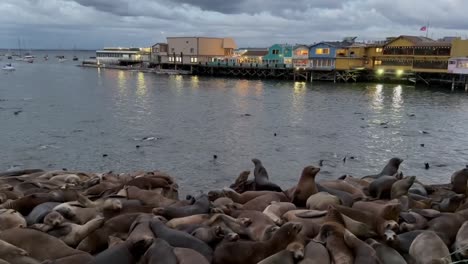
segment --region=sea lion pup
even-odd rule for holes
[[[301,207],[305,207],[308,198],[313,194],[317,193],[317,187],[315,182],[315,178],[320,169],[313,166],[306,166],[303,170],[300,178],[293,193],[292,201],[296,206]]]
[[[347,246],[353,251],[354,255],[354,262],[357,263],[368,263],[370,264],[375,263],[379,263],[380,264],[381,262],[377,255],[376,251],[370,246],[364,242],[362,241],[349,231],[345,229],[344,236],[344,240]]]
[[[329,253],[325,247],[320,243],[314,242],[316,241],[311,240],[306,246],[304,250],[304,259],[298,263],[301,264],[330,264],[331,262]]]
[[[247,234],[250,239],[254,241],[262,241],[266,240],[265,237],[266,232],[272,227],[276,227],[275,222],[266,215],[261,212],[257,211],[249,210],[240,210],[238,211],[234,211],[232,214],[233,217],[238,218],[251,219],[251,224],[247,228]]]
[[[382,264],[405,264],[407,263],[405,259],[396,250],[392,248],[382,244],[373,239],[367,239],[366,242],[370,246],[374,249],[376,253],[378,258]]]
[[[269,181],[269,176],[265,168],[260,160],[255,158],[251,160],[255,164],[254,174],[255,190],[259,191],[264,190],[271,191],[282,192],[282,190],[279,186],[274,183]]]
[[[26,227],[27,225],[26,221],[22,215],[18,212],[14,210],[10,209],[0,209],[0,231],[18,227]]]
[[[425,264],[436,263],[451,263],[450,252],[447,247],[441,239],[435,232],[429,231],[425,231],[418,235],[412,243],[410,247],[409,253],[412,258],[416,260],[417,263]]]
[[[294,204],[287,202],[273,202],[268,206],[267,206],[263,212],[263,214],[267,215],[270,219],[272,219],[274,223],[278,225],[282,225],[284,222],[281,218],[287,211],[296,210],[296,206]]]
[[[333,195],[326,192],[319,192],[310,196],[307,200],[306,205],[307,209],[314,210],[325,210],[327,209],[329,205],[340,205],[341,201],[338,197]]]
[[[140,214],[138,213],[134,213],[130,214],[125,214],[114,217],[106,221],[102,227],[90,233],[86,238],[81,241],[77,247],[78,250],[95,254],[105,249],[108,245],[107,241],[109,236],[112,235],[123,239],[127,239],[129,229],[134,221]]]
[[[37,206],[27,215],[26,220],[28,225],[31,225],[37,223],[42,223],[45,216],[51,212],[57,205],[60,205],[60,203],[54,202],[47,202]]]
[[[398,221],[399,219],[400,214],[401,210],[401,206],[397,200],[396,201],[392,201],[385,203],[374,202],[370,202],[358,201],[353,204],[352,208],[369,212],[386,220],[391,220]]]
[[[378,235],[383,236],[386,230],[398,230],[399,228],[398,223],[392,220],[386,220],[383,218],[375,215],[366,211],[359,210],[342,206],[337,205],[333,207],[342,214],[347,216],[355,220],[366,224],[371,227],[373,231],[375,231]]]
[[[395,177],[391,176],[382,176],[371,182],[367,191],[368,191],[369,196],[370,196],[377,199],[390,199],[391,195],[391,190],[393,185],[397,180]]]
[[[402,179],[397,181],[392,185],[391,190],[391,199],[397,199],[402,196],[404,195],[408,195],[409,188],[411,187],[414,182],[416,178],[415,176],[409,176],[411,177],[406,177]]]
[[[100,217],[91,220],[83,225],[78,225],[70,222],[66,222],[61,214],[57,212],[50,212],[44,219],[44,224],[35,224],[30,227],[44,232],[50,235],[58,238],[64,242],[68,245],[72,247],[76,247],[80,242],[92,232],[99,228],[104,222],[104,218]]]
[[[160,263],[161,264],[178,264],[178,261],[173,251],[175,249],[164,240],[159,238],[155,238],[153,242],[141,259],[140,263],[156,264]]]
[[[255,189],[255,182],[252,180],[248,180],[249,174],[250,176],[250,171],[244,171],[240,173],[240,174],[233,184],[232,183],[229,187],[239,193],[242,193],[246,191],[254,191]]]
[[[29,253],[29,256],[40,261],[49,260],[56,260],[73,256],[77,257],[79,256],[83,256],[86,263],[93,258],[88,254],[74,249],[68,246],[62,241],[54,237],[37,230],[21,228],[15,228],[0,232],[0,239],[23,249]]]
[[[451,177],[452,191],[459,194],[467,194],[467,188],[468,172],[468,168],[464,168],[453,173]]]
[[[138,263],[141,256],[143,256],[152,243],[153,239],[142,238],[136,241],[126,241],[111,248],[105,250],[99,254],[95,256],[93,260],[88,263],[90,264],[105,264],[109,263],[122,264],[129,264]]]
[[[332,259],[333,263],[346,264],[354,264],[354,257],[352,251],[349,249],[344,240],[345,227],[344,226],[344,221],[340,213],[332,206],[330,206],[326,217],[326,221],[321,227],[319,233],[314,241],[324,244],[328,250]]]
[[[399,217],[403,220],[400,224],[400,232],[406,232],[416,230],[421,230],[426,228],[427,226],[428,221],[426,218],[419,214],[415,212],[401,212]]]
[[[207,194],[203,194],[196,198],[194,203],[192,205],[188,205],[179,207],[171,207],[171,206],[163,208],[157,208],[153,209],[153,214],[157,215],[161,215],[168,219],[184,217],[199,214],[206,214],[210,212],[210,202]]]
[[[321,186],[341,191],[346,192],[352,195],[353,199],[361,199],[367,196],[366,195],[363,191],[362,188],[358,188],[351,184],[342,180],[324,180],[319,182]]]
[[[224,242],[218,245],[214,253],[214,264],[255,264],[264,259],[284,249],[292,242],[296,240],[297,236],[301,230],[302,225],[297,223],[285,223],[279,230],[275,232],[272,238],[266,241],[246,241]]]
[[[176,247],[181,247],[190,248],[200,253],[211,263],[213,253],[212,249],[205,243],[197,238],[194,237],[187,233],[169,228],[162,222],[159,217],[154,217],[150,223],[151,229],[156,237],[166,240],[171,246]]]
[[[383,176],[392,176],[398,173],[398,170],[400,165],[403,161],[404,160],[396,157],[393,158],[391,158],[381,172],[375,175],[369,175],[362,178],[363,179],[377,179]]]
[[[222,191],[223,195],[233,200],[234,203],[244,204],[260,196],[271,194],[273,195],[281,198],[280,201],[283,202],[287,202],[290,200],[283,193],[270,191],[247,191],[241,194],[236,192],[233,190],[229,188],[224,188]]]
[[[173,251],[179,264],[209,264],[205,257],[198,252],[192,249],[188,248],[182,248],[178,247],[173,249]]]

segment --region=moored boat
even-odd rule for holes
[[[7,71],[14,71],[16,70],[15,67],[14,67],[10,64],[5,65],[3,68],[2,66],[2,70]]]

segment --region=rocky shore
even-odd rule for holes
[[[330,263],[451,263],[468,258],[468,204],[466,200],[468,167],[452,173],[451,183],[436,185],[427,185],[415,176],[408,176],[398,169],[403,160],[392,157],[379,173],[372,175],[344,175],[334,180],[320,180],[320,166],[307,166],[291,186],[277,186],[259,159],[253,159],[253,171],[242,171],[231,186],[216,190],[203,190],[180,199],[175,178],[164,172],[152,171],[119,174],[114,172],[96,173],[62,171],[23,170],[0,173],[0,264],[9,263],[15,264],[54,263],[66,264],[101,263],[127,264],[134,263],[215,264]]]

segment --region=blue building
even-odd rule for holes
[[[343,41],[339,42],[321,42],[310,46],[309,55],[309,64],[310,68],[317,70],[335,70],[336,60],[337,56],[344,56],[346,53],[346,47],[352,46],[352,42]]]
[[[287,67],[291,67],[292,64],[293,46],[288,44],[273,44],[268,50],[268,54],[263,57],[263,62],[264,64],[275,65],[279,65],[283,66],[284,65]]]

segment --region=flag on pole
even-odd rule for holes
[[[424,26],[420,28],[420,31],[427,31],[427,26]]]

